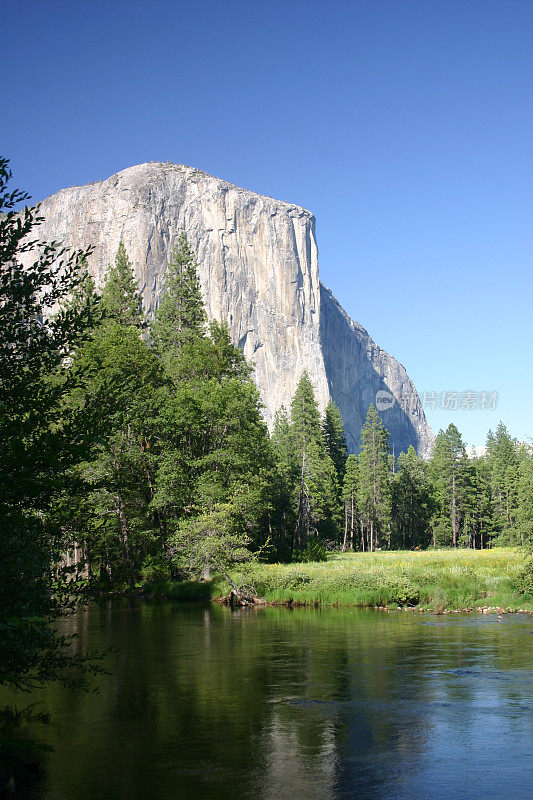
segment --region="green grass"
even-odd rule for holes
[[[409,605],[437,611],[475,609],[481,607],[533,610],[533,596],[520,594],[516,588],[516,578],[526,559],[522,550],[510,548],[500,548],[483,551],[461,550],[400,551],[388,552],[331,554],[326,562],[282,564],[258,564],[247,573],[246,583],[254,583],[258,594],[270,603],[289,604],[404,607]],[[230,589],[222,581],[214,581],[213,597],[226,594]],[[238,583],[241,575],[236,571],[233,577]]]

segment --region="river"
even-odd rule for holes
[[[32,701],[51,713],[49,725],[33,724],[32,735],[54,748],[44,759],[42,775],[26,796],[43,800],[363,800],[525,800],[533,795],[533,618],[525,616],[452,615],[448,616],[333,609],[321,610],[264,608],[231,612],[226,607],[139,601],[111,601],[79,610],[63,625],[80,634],[80,643],[91,648],[114,648],[106,663],[110,674],[99,679],[99,694],[77,694],[56,685],[17,700],[19,708]]]

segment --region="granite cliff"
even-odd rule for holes
[[[197,255],[200,280],[208,317],[227,322],[233,339],[255,365],[255,377],[265,408],[265,417],[270,425],[279,406],[289,404],[302,372],[307,369],[322,410],[330,398],[336,400],[343,416],[350,450],[358,450],[361,426],[368,407],[380,389],[393,397],[391,408],[383,407],[382,416],[397,453],[412,444],[421,454],[428,455],[434,437],[425,417],[417,394],[403,367],[373,342],[366,330],[349,318],[329,290],[320,284],[314,216],[303,208],[249,192],[190,167],[165,163],[147,163],[129,168],[102,182],[64,189],[43,201],[40,210],[44,220],[39,231],[40,240],[58,239],[71,248],[94,246],[88,267],[98,286],[101,282],[122,238],[137,275],[147,312],[154,312],[163,291],[167,257],[182,230]]]

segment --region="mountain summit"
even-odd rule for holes
[[[39,210],[44,219],[39,231],[40,240],[60,240],[68,247],[81,248],[91,245],[94,249],[87,265],[97,284],[101,284],[122,240],[133,263],[148,313],[155,309],[163,292],[166,266],[170,252],[182,230],[197,257],[200,281],[208,318],[227,322],[232,337],[255,367],[255,375],[270,426],[281,404],[288,406],[304,369],[308,372],[322,411],[330,398],[336,402],[343,417],[349,450],[358,452],[361,428],[370,403],[377,405],[397,454],[412,444],[421,455],[429,455],[434,436],[426,419],[417,393],[403,366],[375,344],[363,327],[349,318],[331,292],[320,283],[314,216],[304,208],[250,192],[190,167],[165,163],[147,163],[125,169],[102,182],[64,189],[43,201]]]

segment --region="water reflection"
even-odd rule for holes
[[[519,800],[527,797],[533,731],[531,725],[533,620],[514,616],[501,623],[486,617],[433,618],[403,613],[388,615],[370,612],[268,609],[239,611],[158,603],[109,603],[81,610],[69,623],[91,647],[114,647],[110,663],[111,676],[102,680],[100,694],[83,697],[54,686],[38,697],[52,713],[53,724],[37,734],[55,747],[39,790],[42,800],[153,799],[196,800],[255,798],[283,800],[357,798],[361,800],[438,800],[450,797]]]

